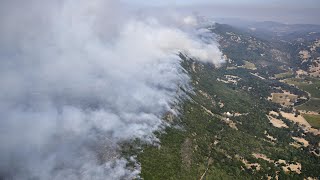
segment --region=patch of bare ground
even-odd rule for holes
[[[296,163],[291,163],[291,164],[286,162],[285,160],[280,159],[274,163],[276,164],[274,165],[278,166],[282,166],[283,171],[286,172],[294,172],[298,174],[301,174],[301,171],[302,167],[300,163],[294,162]]]
[[[311,127],[311,125],[307,122],[303,116],[299,115],[297,116],[293,113],[287,113],[282,111],[280,112],[283,117],[289,120],[302,125],[307,127]]]
[[[320,61],[318,60],[314,60],[312,64],[312,67],[309,68],[309,72],[310,76],[315,77],[320,77]]]
[[[277,141],[277,138],[275,138],[267,133],[267,131],[265,131],[264,134],[265,134],[267,139],[270,140],[271,143],[273,143]]]
[[[256,153],[251,154],[256,158],[258,159],[262,159],[271,163],[274,163],[274,160],[272,160],[266,156],[267,155]]]
[[[235,113],[225,112],[222,114],[226,117],[236,117],[248,115],[248,113],[242,113],[244,114],[236,112]]]
[[[223,118],[225,119],[222,119],[225,123],[229,125],[229,127],[233,129],[238,130],[238,129],[235,122],[234,122],[228,118]]]
[[[305,180],[319,180],[319,178],[309,177],[307,178],[303,179]]]
[[[305,132],[309,132],[317,136],[320,135],[320,130],[319,129],[311,128],[307,128],[306,127]]]
[[[281,128],[289,128],[282,120],[275,118],[269,115],[267,115],[268,118],[270,122],[274,127]]]
[[[315,52],[317,49],[318,48],[320,47],[320,40],[316,40],[313,45],[310,46],[310,50],[313,52]]]
[[[220,108],[223,108],[224,107],[224,103],[221,101],[218,103]]]
[[[309,142],[303,138],[296,137],[292,137],[292,139],[294,139],[299,146],[300,148],[301,146],[308,147],[309,146]]]
[[[298,174],[301,174],[301,169],[302,167],[300,163],[297,163],[293,164],[285,164],[287,165],[282,167],[285,172],[294,172]]]
[[[299,52],[301,60],[305,60],[311,57],[310,53],[308,52],[310,51],[304,50]]]
[[[300,69],[296,71],[297,76],[300,77],[298,76],[308,75],[308,72],[307,72],[303,70]]]
[[[313,154],[316,156],[320,157],[320,153],[318,153],[314,150],[309,152]]]
[[[269,140],[274,141],[278,140],[272,136],[268,134],[266,136]]]
[[[279,113],[274,111],[270,111],[269,114],[270,115],[279,116]]]

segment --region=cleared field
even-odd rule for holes
[[[296,116],[295,115],[294,113],[288,113],[281,111],[281,115],[285,118],[296,123],[303,125],[307,127],[308,127],[312,126],[305,120],[307,119],[304,119],[304,117],[300,115]]]
[[[308,121],[311,126],[315,128],[320,129],[320,115],[319,115],[303,114],[303,117]]]
[[[278,103],[282,105],[287,106],[293,105],[295,101],[296,101],[298,96],[296,95],[291,94],[279,93],[273,93],[271,94],[272,96],[272,102]]]
[[[311,111],[320,112],[320,99],[311,99],[311,100],[300,106],[297,106],[296,109],[301,110]]]

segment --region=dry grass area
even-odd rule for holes
[[[248,115],[248,113],[243,113],[243,114],[238,112],[232,113],[228,112],[224,112],[223,115],[223,116],[228,117],[236,117]]]
[[[270,111],[269,114],[270,115],[279,116],[279,113],[274,111]]]
[[[275,161],[269,158],[265,155],[263,154],[254,153],[252,154],[255,158],[260,159],[262,159],[271,163],[275,163],[273,162]]]
[[[298,76],[307,75],[308,75],[308,72],[305,71],[300,69],[301,70],[297,70],[296,73]]]
[[[310,73],[309,72],[310,76],[315,77],[320,77],[320,65],[319,61],[314,61],[313,63],[313,67],[312,67],[309,69]]]
[[[266,136],[269,140],[273,141],[277,141],[277,139],[272,136],[268,134]]]
[[[229,127],[233,129],[238,130],[238,129],[235,122],[234,122],[228,118],[223,118],[225,119],[221,119],[227,124],[228,124]]]
[[[270,140],[271,143],[275,143],[273,142],[277,141],[277,138],[275,138],[269,134],[268,133],[265,129],[264,135],[265,134],[267,139]]]
[[[309,145],[309,142],[303,138],[296,137],[292,137],[292,139],[293,139],[297,142],[289,144],[295,147],[300,148],[301,146],[306,147],[310,146]]]
[[[251,154],[256,158],[258,159],[262,159],[270,163],[274,163],[276,167],[277,166],[282,166],[283,171],[288,172],[294,172],[298,174],[301,174],[301,171],[302,167],[300,163],[294,162],[296,163],[291,163],[291,164],[286,162],[285,160],[280,159],[276,161],[271,159],[266,156],[267,155],[256,153]]]
[[[223,108],[224,107],[224,103],[220,101],[218,104],[220,108]]]
[[[272,101],[273,102],[280,104],[284,106],[289,106],[294,105],[294,101],[295,103],[298,97],[297,95],[292,94],[284,92],[285,93],[272,93],[271,95],[272,97],[270,98]]]
[[[319,180],[319,178],[309,177],[304,180]]]
[[[297,164],[287,164],[287,165],[282,167],[285,172],[296,172],[297,174],[301,174],[301,169],[302,167],[300,163],[295,163]]]
[[[299,148],[303,147],[302,146],[296,142],[288,144],[298,149]]]
[[[304,60],[305,60],[311,57],[310,53],[308,52],[310,51],[304,50],[299,52],[300,56],[301,59]]]
[[[320,135],[320,130],[318,129],[312,128],[312,127],[306,120],[303,116],[299,115],[296,118],[295,114],[291,113],[282,112],[282,111],[280,112],[283,117],[293,122],[299,124],[302,128],[303,126],[303,128],[305,132],[309,132],[317,136],[318,135]]]
[[[317,136],[320,135],[320,130],[318,129],[312,128],[308,128],[304,130],[307,132],[309,132]]]
[[[320,48],[320,40],[316,40],[312,46],[311,46],[310,50],[313,52],[315,52],[316,51],[319,46]]]
[[[271,116],[269,116],[267,115],[268,118],[270,122],[274,127],[281,128],[288,128],[288,127],[282,120],[275,118]]]
[[[311,125],[306,121],[304,117],[300,115],[296,116],[295,115],[294,113],[288,113],[281,111],[281,115],[285,118],[289,120],[304,126],[307,127],[311,127]]]

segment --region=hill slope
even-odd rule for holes
[[[303,89],[286,83],[284,79],[297,76],[295,70],[302,68],[292,63],[291,52],[283,51],[281,44],[260,39],[253,35],[230,26],[217,24],[215,28],[211,30],[217,34],[222,50],[229,61],[218,69],[209,64],[201,63],[181,54],[182,65],[191,78],[194,93],[186,92],[189,98],[177,106],[181,113],[178,117],[168,114],[165,118],[172,126],[166,128],[163,132],[157,134],[161,143],[156,146],[139,144],[144,149],[127,148],[125,153],[131,154],[138,153],[138,159],[141,164],[141,176],[145,179],[266,179],[270,178],[289,179],[301,179],[310,177],[315,178],[320,176],[319,130],[315,127],[311,127],[295,107],[301,104],[311,101],[311,94]],[[307,78],[311,75],[306,75],[299,78]]]

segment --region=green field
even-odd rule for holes
[[[289,78],[291,79],[286,79],[285,82],[289,84],[293,84],[297,86],[301,89],[310,93],[313,98],[320,98],[320,80],[312,78],[307,78],[304,80],[305,79]],[[310,81],[311,83],[311,84],[309,83]]]
[[[280,79],[287,78],[293,75],[294,75],[292,71],[288,71],[288,72],[277,74],[276,73],[275,78]]]
[[[304,104],[300,106],[297,106],[296,109],[301,110],[311,111],[320,112],[320,100],[311,99],[311,100]]]
[[[304,114],[303,117],[309,122],[312,127],[320,129],[320,115],[316,115]]]
[[[244,61],[245,65],[244,64],[244,68],[252,70],[256,70],[257,69],[255,65],[255,64],[252,63],[248,61]]]

